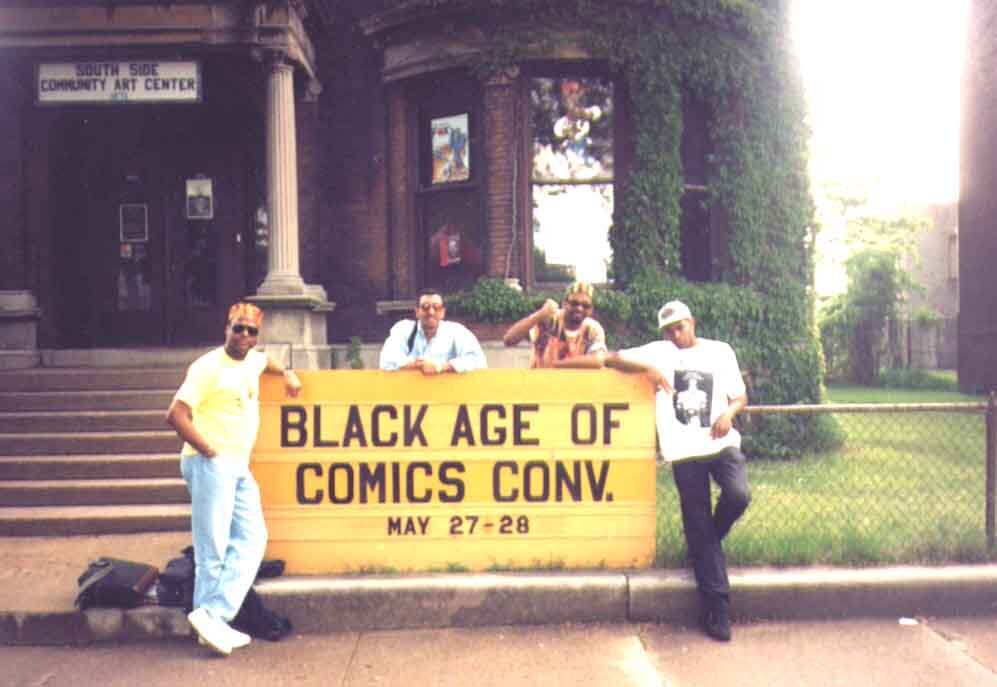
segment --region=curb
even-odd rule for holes
[[[698,610],[695,584],[690,571],[572,572],[457,574],[354,577],[293,577],[262,581],[255,587],[268,607],[292,620],[295,632],[309,634],[450,627],[608,622],[656,622],[689,626],[697,624]],[[997,613],[997,565],[929,567],[895,567],[852,570],[830,569],[744,569],[731,572],[733,620],[814,620],[850,617],[959,616]],[[105,641],[123,642],[189,638],[191,629],[181,609],[148,606],[129,610],[113,608],[29,613],[0,611],[0,644],[19,645],[87,644]]]

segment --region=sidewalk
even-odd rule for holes
[[[587,622],[656,622],[688,626],[696,624],[696,590],[689,571],[668,569],[641,571],[576,571],[525,573],[476,573],[309,577],[286,577],[263,581],[257,587],[267,606],[291,618],[296,632],[309,634],[348,631]],[[132,610],[92,609],[82,614],[73,607],[77,578],[90,561],[104,555],[146,562],[162,567],[189,543],[189,533],[168,533],[57,538],[3,538],[0,553],[0,644],[83,644],[105,640],[140,640],[188,636],[191,631],[181,610],[151,606]],[[811,568],[755,568],[731,569],[734,621],[879,617],[946,617],[997,613],[997,564],[965,566],[917,567],[901,566],[859,569]]]

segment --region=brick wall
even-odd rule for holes
[[[392,293],[396,296],[414,296],[416,281],[414,221],[412,207],[412,182],[410,170],[411,146],[409,131],[409,113],[403,88],[393,83],[388,87],[387,104],[387,121],[388,195],[390,231],[389,236],[393,276]]]
[[[483,93],[485,156],[486,171],[482,197],[488,242],[485,273],[490,277],[520,276],[521,241],[514,243],[514,180],[519,144],[516,132],[516,91],[514,74],[496,74],[485,80]]]
[[[388,167],[387,106],[376,52],[371,43],[343,22],[335,26],[321,47],[319,72],[324,87],[319,98],[316,186],[318,190],[318,232],[320,239],[317,282],[323,284],[337,309],[329,316],[329,340],[346,341],[352,336],[360,336],[368,340],[383,338],[389,324],[374,316],[376,300],[392,298],[393,271],[389,263]]]

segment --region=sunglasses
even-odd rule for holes
[[[568,300],[567,303],[569,306],[582,308],[585,309],[591,309],[593,306],[593,304],[588,302],[584,302],[576,300]]]
[[[231,327],[232,332],[236,334],[241,334],[245,332],[252,336],[257,336],[260,330],[256,327],[240,324],[236,324]]]

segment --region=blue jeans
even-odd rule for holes
[[[750,501],[745,457],[738,448],[728,448],[709,458],[673,462],[673,477],[679,494],[685,536],[689,555],[693,558],[695,576],[700,594],[707,607],[728,603],[730,589],[722,541],[738,518],[744,513]],[[710,477],[721,487],[715,510],[711,510]]]
[[[181,458],[181,472],[192,498],[192,527],[196,572],[193,607],[207,609],[213,617],[228,622],[236,616],[256,576],[265,551],[267,536],[258,486],[247,465],[240,461],[222,456],[207,459],[199,454]]]

